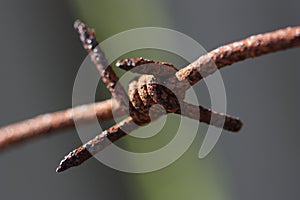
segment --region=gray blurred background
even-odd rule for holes
[[[216,147],[210,155],[202,161],[196,158],[203,136],[196,137],[198,139],[184,156],[167,168],[147,174],[127,174],[108,168],[93,158],[78,168],[59,174],[54,171],[62,156],[81,144],[74,128],[47,137],[43,137],[7,150],[0,153],[0,199],[150,199],[244,199],[300,199],[300,177],[299,142],[300,138],[297,127],[299,122],[299,83],[300,79],[299,62],[300,49],[293,49],[238,63],[221,71],[227,93],[228,113],[240,117],[244,123],[243,129],[237,134],[230,134],[224,131]],[[177,0],[159,1],[74,1],[0,0],[0,19],[1,25],[0,40],[1,44],[0,49],[0,125],[2,126],[40,114],[70,107],[73,83],[78,69],[86,54],[81,45],[73,28],[73,21],[80,17],[92,27],[96,27],[98,37],[103,40],[114,34],[134,27],[155,26],[170,28],[186,34],[195,39],[208,50],[245,37],[254,34],[300,24],[299,1],[294,0],[277,2],[269,0],[263,1],[256,0],[248,1],[233,0],[223,1],[181,1]]]

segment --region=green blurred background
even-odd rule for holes
[[[299,136],[297,128],[299,103],[299,49],[294,49],[239,63],[221,71],[226,89],[228,104],[228,113],[240,116],[244,123],[242,131],[236,135],[224,131],[216,147],[207,158],[200,160],[197,155],[207,126],[201,124],[197,137],[189,150],[178,160],[171,165],[158,171],[144,174],[131,174],[120,172],[105,166],[93,158],[79,167],[60,174],[55,174],[55,167],[63,156],[81,143],[75,129],[66,130],[52,136],[38,139],[1,153],[0,177],[1,199],[194,199],[244,199],[296,199],[300,196],[299,185]],[[299,1],[274,2],[270,0],[261,2],[257,0],[247,1],[230,0],[226,1],[160,1],[156,0],[150,1],[95,1],[74,1],[1,0],[0,5],[1,37],[0,58],[0,88],[1,94],[0,113],[0,126],[44,113],[71,107],[72,88],[77,71],[86,55],[73,28],[74,19],[80,18],[96,30],[97,37],[101,41],[115,34],[132,28],[149,26],[170,28],[189,35],[209,50],[226,43],[257,33],[269,31],[286,26],[300,24]],[[159,135],[142,142],[131,138],[120,141],[120,145],[128,149],[141,151],[163,145],[172,138],[178,118],[170,116],[166,125]],[[147,50],[133,52],[127,55],[137,57],[141,55],[159,60],[170,61],[182,68],[186,62],[173,55],[156,51]],[[204,84],[198,84],[196,88],[203,104],[209,104],[208,95]],[[100,82],[96,100],[106,99],[110,96]],[[109,127],[113,122],[102,123],[104,127]]]

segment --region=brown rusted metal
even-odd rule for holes
[[[117,108],[118,103],[113,100],[108,100],[92,104],[84,105],[65,110],[47,114],[44,114],[28,120],[9,125],[0,129],[0,151],[7,147],[18,143],[26,141],[37,136],[46,134],[50,132],[68,128],[74,126],[74,119],[79,122],[86,122],[95,119],[94,113],[99,120],[104,120],[112,118],[112,107]],[[122,115],[123,110],[121,110],[115,113]]]
[[[251,46],[248,39],[243,40],[248,42],[249,47],[237,49],[241,43],[236,43],[230,44],[227,52],[224,52],[215,58],[220,59],[220,62],[214,63],[211,54],[216,55],[220,50],[215,50],[200,58],[190,65],[179,71],[172,65],[164,62],[157,62],[141,58],[128,59],[122,60],[117,63],[118,67],[135,72],[153,74],[151,75],[144,75],[136,80],[133,80],[129,87],[129,109],[131,117],[131,123],[135,122],[139,125],[143,125],[150,122],[149,111],[150,107],[155,104],[159,104],[163,106],[167,113],[173,113],[182,114],[191,118],[220,127],[224,128],[231,131],[238,131],[242,126],[242,122],[237,118],[210,110],[201,106],[195,106],[183,102],[184,96],[186,89],[208,75],[214,72],[219,68],[223,67],[247,58],[261,55],[270,52],[279,50],[279,48],[267,46],[272,43],[267,38],[277,39],[279,38],[284,49],[290,47],[300,45],[295,41],[298,39],[292,40],[289,36],[288,41],[293,41],[291,46],[286,45],[281,42],[286,40],[278,36],[280,31],[276,31],[274,36],[270,33],[265,35],[267,42],[263,42],[261,36],[251,37],[256,48],[263,48],[255,51],[247,49]],[[103,148],[96,148],[97,150],[90,154],[86,153],[81,157],[81,152],[86,151],[85,145],[70,153],[62,162],[58,168],[58,171],[63,171],[61,166],[67,163],[73,163],[75,158],[75,165],[81,164],[87,158],[101,150]],[[107,144],[102,140],[94,139],[90,141],[86,144],[105,146],[100,143]],[[161,79],[169,86],[176,85],[171,89],[178,92],[173,93],[168,87],[164,87]],[[124,132],[115,132],[118,139],[126,135]],[[158,111],[155,115],[155,119],[159,118],[162,112]],[[233,56],[232,60],[222,59],[226,58],[227,54]],[[97,136],[102,138],[105,132]],[[231,53],[235,48],[237,53]],[[114,127],[118,128],[120,125],[116,124]],[[298,37],[298,31],[294,36]],[[183,108],[180,108],[181,103]],[[67,166],[72,168],[72,165]],[[285,29],[289,31],[290,29]]]
[[[95,154],[102,150],[113,142],[117,141],[119,139],[127,134],[127,132],[130,132],[137,128],[136,124],[133,121],[131,117],[128,117],[128,118],[106,130],[85,144],[76,149],[68,154],[60,163],[56,170],[57,172],[61,172],[71,167],[77,166],[79,165],[91,157]]]
[[[139,58],[131,58],[120,60],[116,63],[116,66],[123,69],[127,71],[132,71],[130,72],[136,73],[152,75],[161,77],[170,76],[174,75],[178,70],[175,66],[169,63],[165,62],[160,62],[147,59],[141,57]]]
[[[119,79],[108,64],[103,52],[99,47],[93,30],[88,28],[81,21],[75,21],[75,27],[79,34],[85,49],[87,50],[96,66],[104,82],[114,98],[114,99],[98,103],[78,107],[50,114],[42,115],[35,118],[5,127],[0,129],[0,148],[56,130],[74,126],[74,119],[80,121],[88,121],[93,119],[94,110],[100,120],[112,118],[112,108],[120,110],[117,113],[121,115],[125,115],[126,104],[129,108],[130,112],[130,117],[108,129],[84,145],[73,151],[67,156],[66,156],[56,171],[62,171],[73,166],[77,166],[108,145],[113,142],[124,136],[129,132],[137,128],[136,124],[143,125],[150,122],[149,111],[150,107],[155,104],[159,104],[163,106],[167,113],[177,113],[215,126],[222,127],[223,125],[222,121],[225,120],[223,128],[232,131],[239,131],[242,125],[239,119],[198,106],[188,104],[183,101],[185,92],[187,88],[219,69],[245,59],[293,47],[300,46],[300,27],[287,28],[273,32],[250,37],[244,40],[223,46],[204,55],[188,66],[178,71],[173,65],[162,62],[158,62],[140,58],[123,60],[118,62],[118,66],[124,69],[139,73],[146,74],[135,80],[130,84],[129,91],[129,99],[123,88],[117,83]],[[158,118],[166,112],[157,108],[154,113],[154,119]]]
[[[237,118],[223,113],[219,113],[211,110],[202,106],[198,106],[192,105],[185,102],[181,103],[181,110],[177,113],[190,118],[193,119],[198,120],[201,122],[215,126],[230,131],[235,132],[239,131],[242,127],[242,123],[240,119]]]
[[[196,120],[235,132],[240,130],[242,126],[242,122],[239,119],[229,115],[213,111],[202,106],[197,106],[189,104],[183,101],[185,92],[188,87],[182,87],[176,86],[178,89],[172,91],[168,88],[172,85],[176,85],[177,82],[168,83],[168,81],[173,80],[172,77],[178,70],[171,64],[164,62],[158,62],[140,58],[131,58],[118,61],[116,65],[123,69],[144,74],[149,73],[154,75],[147,75],[141,76],[138,80],[134,80],[129,87],[129,96],[134,108],[130,112],[135,116],[132,116],[134,120],[146,121],[151,119],[147,115],[151,106],[158,103],[164,107],[167,113],[174,113],[183,115]],[[165,87],[161,84],[163,80],[164,84],[169,86],[169,87]],[[160,78],[164,78],[161,81]]]
[[[245,39],[222,46],[202,56],[198,59],[186,67],[178,71],[176,75],[179,81],[188,80],[192,85],[196,83],[205,77],[213,73],[217,70],[248,58],[252,58],[260,56],[266,54],[286,49],[300,46],[300,26],[295,27],[290,27],[272,32],[257,35],[249,37]]]
[[[84,47],[91,57],[91,59],[95,65],[103,81],[107,88],[115,99],[121,104],[120,106],[121,108],[127,105],[128,100],[127,95],[121,84],[117,84],[119,80],[118,76],[115,73],[112,68],[108,63],[104,53],[99,46],[94,33],[93,29],[86,27],[86,25],[79,20],[75,20],[74,27],[77,31],[80,37],[80,39]]]

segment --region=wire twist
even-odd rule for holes
[[[143,125],[151,121],[149,114],[150,107],[156,104],[160,104],[165,109],[164,111],[159,108],[155,108],[152,116],[155,120],[164,113],[174,113],[183,115],[196,120],[235,132],[240,130],[242,126],[242,122],[238,118],[225,114],[216,112],[202,106],[197,106],[184,102],[186,89],[190,87],[190,83],[182,81],[180,82],[174,81],[175,75],[178,71],[172,64],[164,62],[160,62],[139,58],[131,58],[117,61],[116,66],[126,70],[138,73],[146,73],[152,75],[143,75],[129,84],[129,91],[128,91],[130,103],[130,114],[134,121],[139,125]]]

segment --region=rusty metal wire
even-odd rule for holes
[[[201,106],[197,106],[186,103],[183,101],[186,90],[200,80],[216,71],[215,65],[219,69],[242,60],[285,49],[300,46],[300,27],[291,27],[268,33],[249,37],[249,38],[220,47],[202,56],[197,60],[186,67],[178,71],[174,66],[168,63],[153,61],[140,58],[120,60],[116,66],[126,70],[131,70],[142,74],[146,74],[137,79],[132,81],[129,86],[128,96],[122,87],[117,83],[119,79],[114,72],[111,66],[109,66],[103,53],[98,44],[93,30],[88,28],[80,21],[76,21],[74,25],[79,34],[84,47],[89,54],[103,80],[114,99],[93,104],[81,106],[63,111],[42,115],[35,118],[0,128],[0,150],[4,148],[35,137],[40,135],[44,135],[57,130],[74,126],[74,118],[77,121],[87,121],[92,120],[93,109],[99,119],[103,120],[112,118],[112,108],[117,109],[120,115],[124,115],[128,109],[130,116],[123,121],[113,126],[85,144],[68,154],[62,161],[57,169],[58,172],[63,171],[71,167],[79,165],[96,153],[103,149],[108,145],[124,136],[129,132],[137,128],[136,124],[143,125],[150,122],[149,111],[150,107],[155,104],[161,104],[167,113],[175,113],[232,131],[238,131],[242,126],[241,121],[237,118],[210,110]],[[155,114],[152,120],[157,119],[164,113],[162,110],[155,110]],[[162,86],[162,78],[167,85]],[[219,123],[220,119],[225,119],[224,123]]]
[[[176,77],[180,80],[188,80],[192,85],[196,83],[205,77],[213,73],[217,70],[243,60],[256,57],[273,52],[274,52],[300,46],[300,26],[295,27],[289,27],[272,32],[252,36],[245,39],[222,46],[202,56],[197,60],[186,67],[182,69],[176,73]]]
[[[13,124],[7,126],[0,129],[0,150],[7,148],[19,143],[24,142],[37,137],[38,136],[44,135],[74,126],[74,120],[77,120],[79,122],[87,122],[94,119],[94,112],[99,120],[105,120],[113,118],[112,112],[112,108],[117,106],[119,104],[113,99],[104,101],[87,105],[83,105],[65,110],[46,114],[40,115],[31,119],[26,120]],[[124,114],[122,110],[115,112],[117,113]]]
[[[242,122],[237,118],[210,110],[200,106],[191,105],[183,101],[187,89],[192,85],[199,81],[203,78],[215,72],[219,68],[223,67],[227,64],[231,64],[247,58],[252,57],[279,50],[278,46],[274,40],[278,40],[285,50],[287,42],[293,47],[299,45],[299,28],[289,28],[282,31],[278,31],[257,36],[253,36],[248,39],[237,43],[229,44],[228,51],[224,51],[224,46],[201,57],[196,61],[187,67],[179,71],[172,65],[168,63],[149,60],[141,58],[135,58],[122,60],[117,62],[116,66],[126,70],[149,75],[143,75],[130,83],[128,92],[129,96],[129,110],[130,116],[124,121],[103,132],[82,146],[69,153],[61,162],[57,169],[57,173],[74,166],[77,166],[101,150],[108,145],[107,138],[115,141],[127,134],[120,128],[125,125],[129,126],[130,131],[134,129],[133,122],[139,125],[145,125],[151,121],[149,114],[150,107],[156,104],[162,105],[167,113],[172,113],[181,114],[197,120],[223,128],[232,131],[238,131],[242,126]],[[160,117],[164,112],[157,110],[152,120]],[[213,58],[220,58],[216,68],[213,62]],[[288,32],[285,35],[281,32]],[[284,39],[282,36],[289,36]],[[221,51],[221,55],[217,54]],[[169,90],[172,86],[173,90]],[[111,89],[112,95],[114,91]],[[259,50],[254,49],[259,48]]]

